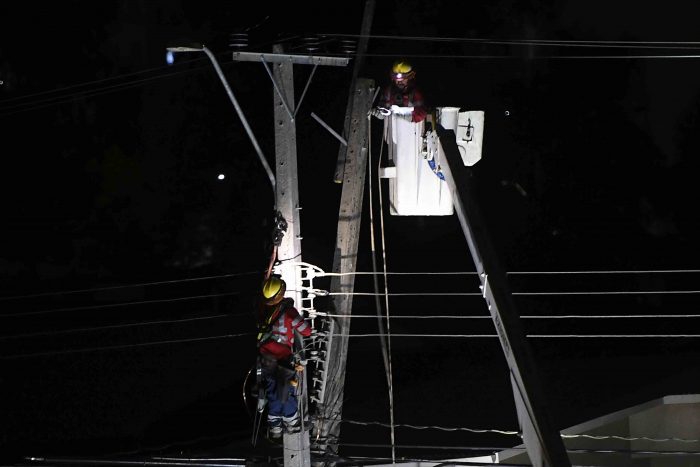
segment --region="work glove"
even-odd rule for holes
[[[370,111],[370,115],[371,115],[381,120],[383,120],[387,115],[384,113],[383,113],[381,109],[377,107],[375,107]]]

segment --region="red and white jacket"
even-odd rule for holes
[[[427,111],[421,91],[411,82],[407,87],[402,89],[393,84],[388,85],[384,88],[381,102],[384,107],[389,108],[393,105],[404,107],[413,107],[412,121],[415,123],[425,120],[427,115]]]
[[[284,298],[273,310],[266,306],[263,310],[265,318],[264,324],[267,328],[262,331],[258,338],[258,343],[260,352],[268,355],[278,360],[288,359],[292,353],[294,345],[294,330],[298,331],[302,336],[307,337],[311,335],[311,327],[298,312],[293,305],[293,300],[289,298]]]

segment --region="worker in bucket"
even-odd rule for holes
[[[416,73],[411,64],[407,61],[402,59],[395,62],[392,67],[391,74],[391,83],[383,88],[381,93],[379,106],[372,109],[371,114],[379,119],[383,119],[390,114],[390,110],[392,106],[405,107],[413,107],[413,111],[410,117],[412,122],[417,123],[425,120],[427,115],[423,96],[416,84]]]
[[[259,387],[264,389],[268,412],[267,416],[270,438],[279,439],[284,430],[288,433],[298,432],[301,425],[296,388],[298,384],[297,373],[303,371],[304,366],[293,362],[293,352],[296,332],[305,337],[311,336],[311,327],[294,307],[294,299],[285,298],[286,284],[280,277],[273,275],[263,282],[262,291],[262,301],[258,339],[258,363]]]

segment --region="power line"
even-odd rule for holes
[[[506,274],[513,275],[565,275],[588,274],[654,274],[677,273],[700,273],[700,269],[668,269],[666,270],[589,270],[567,271],[517,271],[509,272]]]
[[[393,427],[400,427],[418,430],[436,430],[448,432],[460,432],[483,433],[494,433],[506,435],[518,435],[522,434],[518,431],[494,429],[479,429],[463,427],[448,427],[432,425],[428,426],[394,423]],[[390,428],[392,425],[376,421],[361,421],[345,419],[342,419],[341,422],[355,425],[368,426],[380,426]]]
[[[609,274],[613,275],[624,274],[657,274],[680,273],[700,273],[700,269],[665,269],[663,270],[586,270],[564,271],[512,271],[505,273],[509,275],[562,275],[595,274]],[[394,271],[385,273],[391,275],[476,275],[476,271],[443,271],[439,272],[431,271],[416,271],[398,272]],[[383,275],[383,272],[361,271],[340,273],[332,272],[324,272],[315,274],[317,277],[330,276],[359,275]]]
[[[0,341],[5,340],[20,339],[44,336],[65,334],[96,331],[134,327],[146,326],[162,324],[169,324],[208,320],[225,317],[242,316],[245,314],[220,314],[218,315],[168,320],[163,320],[143,322],[137,322],[124,324],[100,326],[94,327],[76,328],[64,330],[48,331],[6,336],[0,336]]]
[[[660,450],[606,449],[566,448],[566,453],[587,453],[610,454],[651,454],[674,455],[688,455],[695,456],[700,455],[700,451]],[[494,447],[460,446],[428,445],[397,445],[396,448],[409,449],[425,449],[444,450],[467,451],[493,451],[494,453],[502,451],[524,451],[527,449],[522,446],[508,447]],[[483,463],[465,463],[432,459],[423,461],[437,464],[444,463],[463,465],[468,465],[483,466]],[[391,445],[379,444],[365,444],[343,443],[342,446],[363,447],[387,448]],[[525,465],[530,466],[533,464],[503,464],[499,462],[498,465]],[[577,463],[576,467],[586,467],[584,465]],[[402,460],[408,460],[403,457]]]
[[[68,90],[86,86],[93,84],[101,83],[109,81],[115,81],[125,77],[134,76],[183,65],[188,63],[199,62],[205,60],[203,56],[202,58],[196,58],[178,62],[173,64],[145,69],[129,73],[119,74],[114,76],[96,80],[88,81],[71,85],[56,89],[48,90],[22,95],[0,100],[0,106],[10,102],[21,100],[54,93],[59,93]]]
[[[526,337],[531,338],[699,338],[700,334],[527,334]],[[495,334],[452,334],[446,333],[442,334],[422,333],[404,333],[400,334],[392,333],[392,337],[431,338],[495,338],[499,336]],[[381,333],[353,334],[347,334],[335,333],[331,336],[346,337],[378,337],[382,335]]]
[[[570,314],[566,315],[521,315],[520,319],[619,319],[648,318],[700,318],[700,314],[645,314],[619,315],[591,315]],[[482,315],[392,315],[391,319],[488,319],[492,319],[492,316]],[[342,315],[317,312],[316,316],[336,318],[376,318],[376,315]]]
[[[690,439],[673,437],[659,438],[655,438],[643,436],[631,436],[627,437],[618,435],[600,435],[578,434],[561,434],[561,437],[567,439],[584,438],[598,440],[606,440],[613,439],[627,441],[637,441],[641,440],[653,442],[671,442],[700,443],[700,439]],[[506,435],[510,435],[523,436],[520,431],[490,428],[486,429],[482,429],[463,427],[449,427],[434,425],[395,424],[394,426],[418,430],[434,430],[450,432],[457,432],[462,431],[474,433],[494,433]],[[390,427],[389,424],[377,421],[361,421],[342,418],[337,418],[342,423],[366,426],[374,426]],[[498,449],[511,449],[509,448],[495,448]]]
[[[342,273],[330,272],[326,272],[315,274],[319,277],[332,276],[361,275],[430,275],[476,275],[477,273],[473,271],[463,272],[430,272],[426,271],[422,272],[385,272],[387,273],[379,272],[373,272],[346,272]]]
[[[551,292],[512,292],[511,295],[518,296],[534,296],[557,295],[635,295],[648,295],[652,294],[656,295],[671,294],[696,294],[700,293],[700,290],[657,290],[653,291],[573,291]]]
[[[111,290],[158,285],[182,283],[196,281],[235,277],[247,275],[261,274],[264,271],[249,271],[247,272],[233,273],[218,275],[190,278],[150,282],[111,286],[89,288],[64,291],[48,292],[44,292],[24,295],[6,296],[0,296],[0,301],[27,298],[32,298],[46,296],[60,295]]]
[[[53,105],[63,104],[72,100],[76,97],[81,98],[86,98],[132,88],[140,85],[144,82],[199,70],[205,68],[206,64],[181,71],[161,73],[155,76],[136,80],[130,80],[122,83],[109,85],[75,92],[22,103],[10,107],[9,110],[18,109],[14,111],[1,113],[0,118],[22,112],[39,109]],[[133,76],[147,73],[156,70],[166,69],[171,67],[188,63],[193,63],[207,60],[204,58],[196,58],[170,65],[152,68],[131,73],[124,74],[113,77],[72,85],[54,90],[50,90],[7,99],[0,101],[0,105],[10,102],[32,98],[38,96],[61,92],[70,89],[74,89],[92,84],[110,81],[114,81],[127,76]],[[290,37],[276,40],[276,42],[286,42],[293,39],[296,36],[288,36]],[[229,52],[218,54],[220,56],[227,55]]]
[[[166,299],[147,300],[141,301],[104,304],[62,308],[37,311],[12,313],[8,314],[0,314],[0,318],[23,316],[29,316],[69,311],[81,311],[93,309],[111,308],[116,307],[139,305],[158,303],[165,303],[218,297],[239,295],[241,292],[226,292],[228,293],[223,293],[203,295],[182,297]]]
[[[653,294],[657,295],[670,294],[699,294],[700,290],[656,290],[654,291],[563,291],[541,292],[510,292],[514,296],[551,296],[560,295],[564,296],[569,295],[647,295]],[[482,296],[482,294],[477,292],[408,292],[404,293],[389,293],[388,296]],[[365,296],[386,295],[382,293],[366,292],[328,292],[321,295],[336,296],[342,295]]]
[[[606,59],[623,60],[646,59],[699,59],[700,55],[619,55],[537,55],[525,57],[518,55],[469,54],[411,54],[401,53],[401,57],[410,58],[433,59],[499,59],[520,60],[565,59]],[[378,57],[385,58],[396,57],[397,53],[368,53],[364,56]],[[342,54],[335,54],[340,56]]]
[[[599,46],[629,48],[667,48],[674,49],[679,48],[700,49],[700,42],[696,41],[628,41],[606,40],[578,40],[556,39],[498,39],[476,38],[443,37],[433,36],[405,36],[389,35],[367,34],[346,34],[320,33],[319,36],[381,39],[405,41],[436,42],[452,42],[486,44],[513,44],[530,45],[553,46],[587,46],[594,47]]]
[[[30,358],[44,356],[62,355],[66,354],[99,351],[114,350],[118,350],[166,344],[182,343],[197,342],[211,340],[230,338],[255,335],[255,333],[249,332],[250,333],[231,334],[194,338],[157,341],[133,344],[128,344],[85,348],[56,351],[51,351],[12,355],[6,356],[7,355],[0,356],[0,360],[10,360],[24,358]]]
[[[627,441],[636,441],[640,440],[654,442],[672,442],[695,443],[699,443],[700,439],[689,439],[672,437],[664,438],[654,438],[642,436],[640,437],[627,437],[615,435],[600,435],[578,434],[561,434],[561,437],[566,439],[583,438],[597,440],[604,440],[613,439]]]
[[[346,296],[350,295],[357,296],[429,296],[482,296],[482,294],[477,292],[469,293],[471,292],[419,292],[397,293],[385,293],[363,292],[329,292],[322,295],[335,296]]]
[[[63,96],[58,96],[41,100],[37,102],[30,102],[17,105],[9,108],[9,112],[0,113],[0,118],[27,111],[36,110],[54,105],[58,105],[70,102],[77,98],[88,98],[109,93],[116,92],[140,86],[146,82],[200,70],[206,68],[203,65],[195,68],[170,73],[166,73],[152,77],[134,80],[121,84],[110,85],[94,90],[90,90],[68,94]]]

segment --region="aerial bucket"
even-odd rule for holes
[[[402,216],[438,216],[451,215],[454,211],[451,193],[440,169],[441,163],[446,160],[436,132],[432,131],[424,132],[424,122],[415,123],[411,121],[412,107],[392,107],[391,113],[385,120],[384,137],[388,147],[388,161],[380,170],[380,176],[389,180],[390,214]],[[467,165],[474,165],[481,157],[484,111],[459,112],[460,107],[442,107],[436,109],[440,126],[454,131],[462,160]]]

